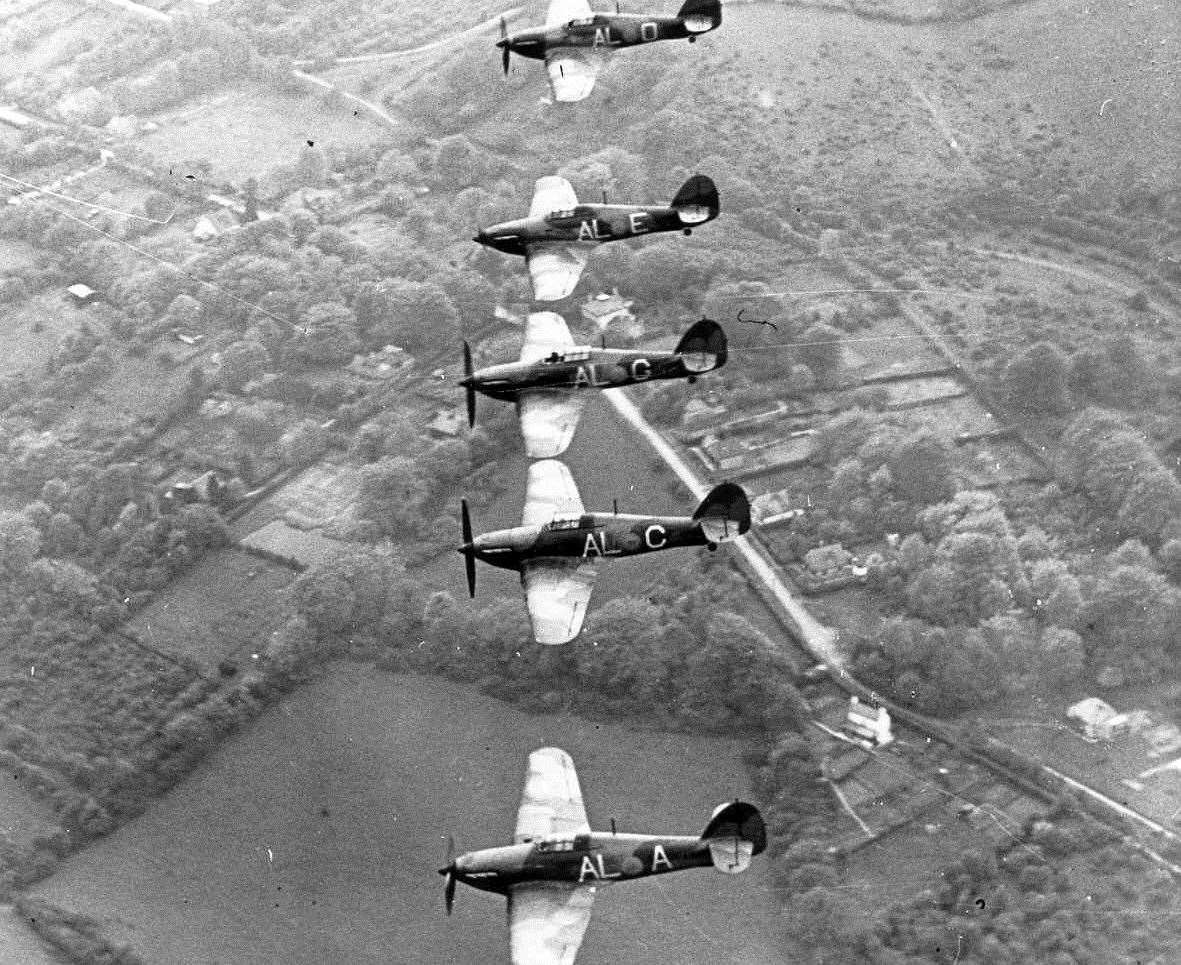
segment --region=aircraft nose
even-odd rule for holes
[[[467,555],[474,553],[475,550],[473,542],[467,542],[456,548],[456,552]]]
[[[485,230],[481,230],[471,239],[475,242],[486,246],[489,242],[489,238]]]

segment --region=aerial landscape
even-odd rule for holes
[[[427,963],[1020,963],[1158,965],[1181,960],[1181,22],[1165,0],[660,0],[532,0],[499,6],[447,0],[0,0],[0,771],[0,964]]]

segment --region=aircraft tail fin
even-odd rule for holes
[[[707,540],[713,544],[730,541],[747,532],[751,525],[750,504],[745,491],[735,483],[724,482],[710,491],[694,513],[692,518],[698,521]]]
[[[720,199],[715,183],[707,176],[698,174],[690,177],[682,186],[673,199],[671,206],[677,213],[682,223],[688,225],[704,223],[717,217],[720,210]]]
[[[753,856],[762,853],[766,846],[766,827],[759,810],[752,804],[737,800],[719,806],[713,813],[701,837],[708,845],[713,866],[722,873],[737,874],[747,869]]]
[[[676,354],[680,355],[687,370],[692,373],[701,373],[711,371],[724,365],[727,359],[727,338],[721,326],[713,320],[702,318],[691,326],[682,337],[675,349]]]
[[[703,32],[714,29],[722,24],[722,7],[721,0],[686,0],[676,15],[686,22],[686,27],[693,32]]]

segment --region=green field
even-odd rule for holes
[[[94,916],[154,965],[248,962],[292,965],[491,962],[505,960],[504,903],[494,896],[463,889],[451,920],[443,916],[440,865],[448,832],[466,849],[502,843],[510,838],[528,752],[547,743],[565,747],[577,762],[592,824],[646,832],[698,830],[717,803],[748,792],[741,744],[551,716],[529,716],[465,688],[423,677],[398,677],[347,663],[285,700],[213,754],[201,768],[137,820],[69,860],[34,892],[64,907]],[[745,876],[732,880],[707,870],[601,891],[579,963],[593,965],[623,961],[770,964],[783,961],[781,928],[763,862]]]
[[[137,639],[157,650],[208,666],[225,659],[248,662],[251,649],[261,647],[282,619],[280,593],[295,576],[291,570],[263,560],[237,549],[230,548],[211,553],[157,596],[153,603],[128,623],[127,631]]]

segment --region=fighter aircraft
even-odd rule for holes
[[[746,533],[750,527],[750,505],[744,490],[726,481],[710,491],[691,517],[649,516],[586,512],[568,467],[553,459],[534,462],[529,468],[522,525],[473,537],[467,501],[461,503],[463,544],[457,550],[464,555],[469,594],[475,596],[476,558],[496,567],[519,570],[535,639],[540,644],[565,644],[579,634],[585,616],[599,559],[635,555],[679,547],[705,545],[711,550]]]
[[[473,240],[502,252],[526,257],[536,300],[553,301],[567,297],[576,286],[594,245],[657,232],[680,231],[691,235],[692,228],[716,218],[720,209],[719,195],[712,180],[704,175],[694,175],[685,182],[669,206],[598,204],[579,204],[570,182],[558,176],[545,176],[536,181],[532,203],[527,217],[490,226],[479,231]]]
[[[576,428],[587,396],[583,389],[602,389],[661,379],[686,378],[693,383],[699,375],[720,368],[727,359],[726,334],[716,322],[703,318],[692,325],[672,352],[623,350],[576,346],[563,318],[554,312],[536,312],[529,315],[519,361],[474,370],[469,343],[463,343],[465,377],[460,381],[466,390],[469,427],[475,425],[476,391],[495,399],[516,402],[528,457],[535,459],[553,458],[566,450]]]
[[[725,874],[737,874],[749,868],[752,857],[765,851],[766,827],[756,806],[737,800],[717,807],[700,835],[658,836],[590,830],[574,765],[566,751],[551,746],[531,752],[512,845],[479,850],[452,857],[450,844],[447,865],[438,872],[445,877],[445,908],[451,914],[457,881],[507,897],[512,965],[572,965],[588,925],[597,888],[609,883],[710,865]]]
[[[608,51],[663,40],[688,39],[692,44],[698,35],[716,29],[722,22],[721,0],[687,0],[675,16],[620,14],[617,1],[615,14],[594,13],[586,0],[551,0],[544,27],[526,30],[509,35],[505,21],[501,20],[501,37],[497,44],[502,52],[502,66],[507,76],[511,52],[531,59],[545,59],[554,100],[561,102],[578,102],[590,94]]]

